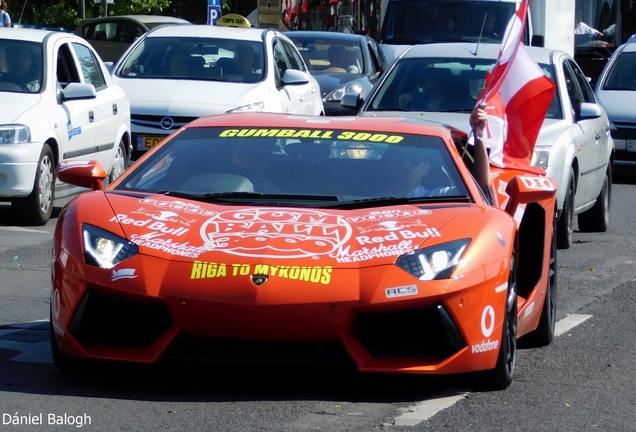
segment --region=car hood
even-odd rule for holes
[[[115,81],[123,87],[129,97],[132,114],[154,114],[178,116],[199,116],[222,113],[240,106],[265,100],[269,92],[267,86],[262,83],[248,84],[211,81],[140,79],[125,79],[115,78]]]
[[[462,131],[468,133],[470,129],[469,121],[470,113],[429,112],[411,111],[368,111],[364,112],[361,112],[360,115],[367,116],[391,116],[411,118],[438,122]]]
[[[483,235],[493,240],[495,231],[502,230],[505,222],[494,222],[504,214],[497,209],[466,204],[427,208],[408,205],[348,210],[216,205],[158,195],[124,195],[120,193],[105,193],[108,204],[104,203],[102,211],[111,216],[101,216],[102,228],[118,233],[117,224],[126,238],[138,245],[140,254],[176,261],[200,261],[221,263],[244,262],[249,264],[329,266],[333,268],[355,268],[394,263],[398,256],[420,249],[423,245],[444,243],[462,238],[472,238],[474,242]],[[95,204],[91,204],[91,214],[95,214]],[[483,257],[493,261],[502,257]],[[494,212],[497,217],[484,216]]]
[[[560,136],[568,131],[568,125],[565,120],[551,119],[545,119],[539,134],[537,138],[536,146],[545,147],[549,147],[553,145],[557,141]]]
[[[636,117],[634,114],[634,108],[632,104],[635,96],[636,96],[636,92],[632,91],[601,91],[596,93],[600,103],[605,109],[608,116],[613,122],[636,123]]]
[[[6,92],[0,92],[0,124],[10,124],[15,122],[24,113],[35,106],[41,101],[41,94],[30,94]]]
[[[317,80],[323,97],[327,95],[330,92],[344,84],[356,80],[363,80],[368,81],[368,78],[363,74],[335,73],[329,73],[331,72],[323,73],[318,72],[313,74],[314,78]]]

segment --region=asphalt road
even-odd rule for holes
[[[44,227],[22,227],[12,218],[9,207],[0,203],[0,413],[0,431],[42,430],[151,431],[159,430],[216,431],[358,431],[382,430],[433,431],[570,431],[587,430],[620,431],[636,430],[636,244],[632,221],[636,204],[636,177],[619,170],[613,188],[611,230],[601,234],[574,233],[575,243],[571,249],[558,252],[558,326],[562,332],[551,346],[539,349],[519,349],[514,383],[503,392],[474,392],[469,377],[364,376],[350,370],[275,368],[221,368],[202,365],[171,364],[153,368],[105,367],[74,375],[61,374],[52,363],[48,341],[48,302],[50,279],[50,248],[55,219]]]

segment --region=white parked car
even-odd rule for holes
[[[96,159],[104,166],[112,182],[126,169],[130,153],[130,112],[128,98],[120,86],[113,83],[107,69],[87,41],[73,34],[43,30],[0,28],[0,200],[10,201],[21,222],[34,225],[45,225],[52,214],[54,199],[77,193],[80,189],[56,182],[55,169],[62,160],[77,160]]]
[[[130,98],[132,133],[136,157],[182,126],[201,116],[231,112],[273,112],[306,115],[322,115],[324,111],[319,84],[309,73],[303,59],[293,43],[283,33],[270,29],[241,28],[201,25],[163,26],[149,31],[133,44],[114,67],[113,79],[125,89]]]
[[[614,142],[610,134],[610,123],[603,107],[598,104],[588,81],[572,58],[565,52],[534,47],[527,48],[547,76],[556,83],[557,90],[541,129],[534,151],[533,164],[544,169],[558,184],[557,203],[558,207],[557,244],[562,250],[571,246],[573,237],[573,216],[578,215],[578,230],[592,232],[605,232],[609,225]],[[465,43],[442,43],[414,46],[404,53],[384,75],[360,109],[360,115],[390,115],[407,116],[442,122],[468,132],[470,115],[484,86],[486,74],[493,67],[500,49],[500,44],[484,44],[480,45]],[[347,94],[342,103],[354,108],[361,103]]]

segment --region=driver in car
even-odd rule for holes
[[[0,76],[0,82],[12,83],[18,85],[23,92],[35,93],[39,92],[41,84],[41,69],[36,71],[34,55],[31,49],[26,44],[12,44],[7,46],[5,54],[7,71]]]

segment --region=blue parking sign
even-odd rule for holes
[[[221,15],[221,6],[217,4],[218,5],[214,5],[208,4],[208,25],[214,25],[218,22],[217,21]],[[209,0],[211,2],[215,0]]]

